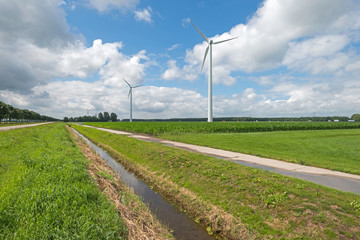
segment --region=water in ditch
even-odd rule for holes
[[[142,198],[144,202],[148,205],[150,209],[162,223],[166,224],[173,232],[173,234],[176,239],[190,240],[192,239],[201,240],[216,239],[209,235],[206,230],[192,220],[184,213],[172,205],[164,198],[153,190],[145,183],[139,179],[132,173],[128,171],[118,162],[110,156],[103,150],[91,142],[84,136],[75,130],[73,130],[91,146],[107,163],[128,187],[132,188],[136,194]]]

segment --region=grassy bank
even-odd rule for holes
[[[279,131],[312,130],[339,129],[351,129],[360,128],[360,122],[214,122],[210,123],[204,122],[130,122],[93,122],[91,123],[85,123],[88,125],[119,130],[154,135],[169,134],[200,133],[233,133],[256,132]]]
[[[88,166],[88,171],[95,181],[97,186],[114,204],[120,215],[124,221],[128,229],[128,239],[141,240],[147,240],[151,239],[162,240],[174,239],[169,229],[159,222],[159,221],[151,212],[147,205],[143,203],[141,198],[137,196],[134,192],[123,183],[120,178],[107,164],[92,148],[71,129],[67,127],[76,142],[85,156],[90,160],[90,164]]]
[[[180,134],[176,135],[170,134],[166,134],[160,135],[160,137],[172,140],[221,149],[265,157],[283,160],[300,164],[320,167],[345,172],[356,174],[360,174],[360,153],[359,149],[360,143],[360,129],[341,129],[343,130],[289,131],[252,133],[210,134]]]
[[[208,231],[230,239],[360,239],[360,197],[356,194],[341,192],[304,181],[283,176],[221,160],[160,145],[156,143],[146,142],[79,126],[74,127],[98,144],[107,149],[112,155],[154,187],[191,215],[194,219],[207,227]]]
[[[0,133],[0,239],[127,239],[127,232],[126,227],[115,208],[98,189],[87,170],[88,161],[81,152],[69,135],[63,123],[9,131]]]

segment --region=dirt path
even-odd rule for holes
[[[130,133],[116,130],[92,127],[93,126],[81,125],[86,127],[93,128],[112,133],[122,135],[126,135],[140,140],[159,143],[181,149],[203,154],[235,162],[240,164],[263,169],[279,173],[285,175],[302,179],[337,189],[356,193],[360,193],[360,175],[351,174],[315,167],[301,165],[282,161],[268,158],[263,158],[255,156],[234,152],[195,145],[166,140],[144,135]]]
[[[0,127],[0,131],[7,131],[20,128],[24,128],[37,126],[47,124],[54,123],[52,122],[44,122],[44,123],[28,124],[20,125],[10,126],[4,127]]]

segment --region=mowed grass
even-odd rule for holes
[[[127,239],[127,231],[125,225],[113,205],[102,195],[87,171],[88,160],[84,157],[67,131],[63,123],[57,123],[37,127],[0,132],[0,239]]]
[[[343,129],[339,130],[322,130],[300,131],[257,132],[253,133],[238,133],[198,134],[162,134],[159,137],[182,142],[205,146],[248,154],[264,157],[278,159],[301,164],[315,166],[360,175],[360,129]]]
[[[133,166],[144,179],[157,189],[164,192],[171,199],[177,188],[170,185],[160,187],[168,180],[184,190],[184,194],[189,196],[173,200],[197,221],[206,225],[209,232],[219,234],[231,239],[360,239],[360,195],[342,192],[304,181],[218,159],[173,148],[150,142],[146,142],[93,129],[77,126],[72,126],[96,143],[107,149],[113,156]],[[234,221],[220,215],[199,215],[202,204],[210,204],[233,216]],[[152,178],[146,178],[141,171],[142,167],[152,172]]]

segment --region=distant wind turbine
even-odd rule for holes
[[[130,89],[129,88],[129,92],[128,97],[130,97],[130,122],[132,122],[132,89],[135,88],[142,86],[143,85],[131,86],[124,78],[122,79],[126,82]]]
[[[204,39],[208,44],[207,49],[206,47],[204,58],[202,64],[201,71],[202,71],[209,49],[210,49],[209,67],[208,86],[208,122],[213,122],[213,113],[212,94],[212,46],[213,44],[217,44],[229,41],[238,38],[236,37],[235,37],[228,39],[215,42],[212,41],[214,40],[210,40],[193,24],[190,20],[190,22],[198,32]]]

